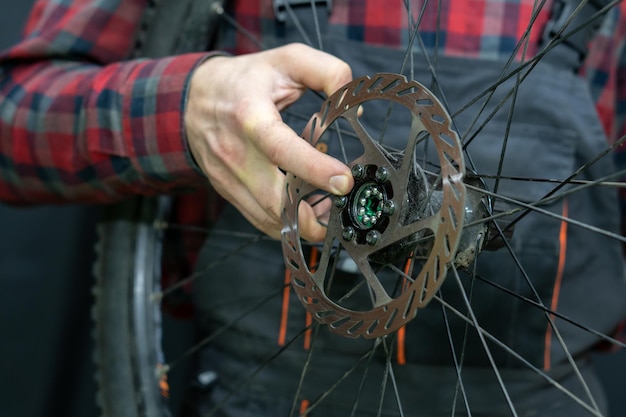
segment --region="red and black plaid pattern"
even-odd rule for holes
[[[419,26],[419,32],[427,48],[437,48],[440,54],[486,58],[508,58],[532,21],[534,26],[530,33],[528,54],[535,54],[542,30],[549,16],[550,0],[539,9],[535,0],[454,0],[438,1],[416,0],[409,1],[408,12],[404,0],[334,0],[332,4],[332,12],[328,19],[328,33],[332,36],[354,40],[381,46],[406,49],[411,39],[411,29],[416,21]],[[236,1],[232,9],[233,17],[250,32],[262,39],[264,35],[280,33],[280,25],[275,19],[271,0]],[[225,46],[237,53],[250,52],[259,48],[240,33],[234,42],[232,36]]]
[[[154,60],[128,60],[146,0],[39,0],[33,10],[22,42],[0,55],[0,200],[16,203],[44,203],[70,201],[106,202],[130,195],[163,192],[205,181],[195,165],[187,148],[182,117],[190,74],[207,53],[190,54]],[[534,0],[452,0],[436,2],[413,1],[409,18],[401,0],[334,0],[328,27],[333,35],[389,47],[404,48],[409,44],[411,23],[424,11],[420,23],[420,33],[427,49],[440,45],[440,53],[485,58],[509,57],[533,16]],[[584,71],[589,81],[608,136],[612,142],[626,133],[626,5],[622,3],[613,9],[592,46]],[[277,30],[271,0],[234,0],[234,14],[239,23],[258,36]],[[534,54],[549,8],[547,3],[536,17],[537,27],[530,35],[528,57]],[[231,38],[231,47],[238,53],[259,49],[242,35]],[[619,168],[626,168],[626,151],[621,150],[615,154]]]
[[[135,193],[149,194],[203,181],[188,151],[181,117],[190,73],[205,54],[201,53],[154,60],[124,60],[131,54],[135,33],[147,0],[39,0],[26,27],[24,41],[0,55],[0,199],[11,202],[109,201]],[[401,0],[334,0],[328,28],[334,35],[390,47],[405,48],[410,38],[410,21],[420,21],[420,34],[427,48],[439,44],[441,53],[487,58],[509,55],[533,16],[534,0],[452,0],[437,2],[411,1],[410,19]],[[624,46],[624,6],[615,8],[591,50],[586,72],[592,84],[605,127],[613,140],[625,133],[626,94]],[[243,26],[258,36],[277,30],[271,0],[234,1],[234,15]],[[547,18],[548,3],[536,16],[536,28],[531,34],[529,56],[535,52],[541,29]],[[241,34],[230,46],[238,53],[259,49]]]
[[[136,194],[153,194],[200,182],[203,178],[195,166],[187,148],[182,117],[189,76],[196,64],[207,55],[202,53],[157,60],[139,60],[125,61],[134,44],[135,33],[146,2],[142,0],[122,1],[118,0],[38,1],[32,13],[22,42],[0,56],[0,200],[17,203],[78,201],[105,202]]]

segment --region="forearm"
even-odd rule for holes
[[[22,42],[0,55],[0,200],[16,203],[30,203],[78,201],[100,202],[116,200],[132,194],[151,194],[189,186],[205,180],[193,161],[187,148],[183,122],[183,114],[191,72],[206,54],[193,54],[157,60],[128,60],[145,5],[145,0],[44,0],[38,2],[32,13]]]
[[[191,185],[203,179],[192,160],[187,147],[182,116],[190,74],[203,55],[196,54],[153,61],[130,61],[106,66],[86,65],[73,62],[51,61],[12,68],[3,78],[0,94],[0,159],[0,200],[17,203],[80,201],[100,202],[111,201],[133,194],[153,194]]]

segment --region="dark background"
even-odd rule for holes
[[[91,297],[93,251],[95,236],[95,227],[100,209],[86,206],[15,208],[0,204],[0,415],[8,417],[94,417],[99,415],[95,402],[94,370],[91,358]],[[626,399],[623,382],[626,378],[626,351],[613,355],[599,355],[596,360],[609,394],[613,417],[626,416]],[[33,0],[0,0],[0,49],[17,41]]]
[[[95,402],[94,371],[91,356],[91,317],[90,319],[93,251],[98,208],[82,206],[16,208],[0,205],[0,415],[8,417],[94,417],[99,415]],[[4,48],[18,40],[33,0],[0,0],[0,48]]]

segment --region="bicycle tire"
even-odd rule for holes
[[[98,260],[95,266],[96,282],[94,288],[95,302],[93,310],[95,349],[94,355],[97,371],[97,400],[105,417],[139,417],[152,416],[166,417],[170,415],[161,386],[162,381],[152,365],[163,360],[160,348],[160,315],[154,311],[154,305],[144,294],[153,292],[160,284],[156,278],[160,269],[161,232],[152,226],[163,210],[163,198],[137,198],[109,207],[98,229],[99,239],[96,249]]]

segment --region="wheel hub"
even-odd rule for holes
[[[340,213],[342,228],[342,237],[344,241],[353,241],[357,244],[362,245],[366,244],[375,245],[379,234],[384,232],[389,224],[389,216],[393,213],[395,205],[392,199],[393,195],[393,188],[391,182],[387,180],[386,168],[370,164],[366,165],[355,164],[352,168],[355,184],[351,192],[347,195],[336,198],[336,206]]]

